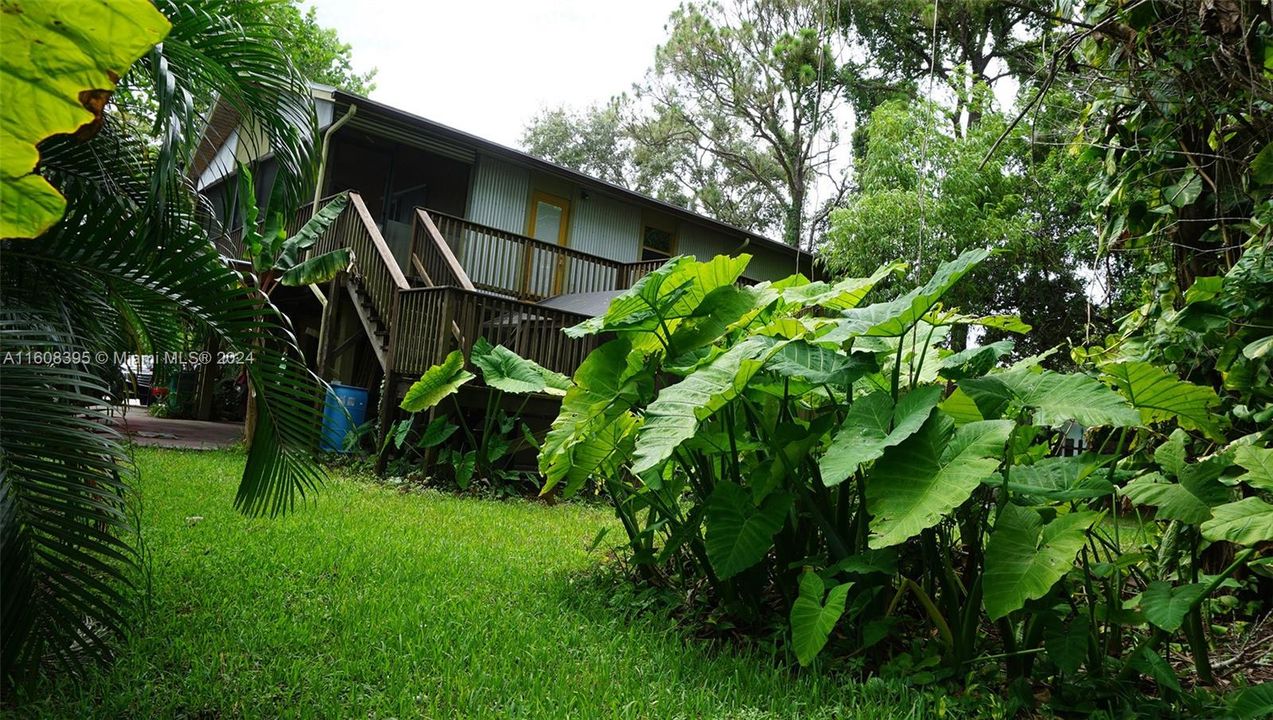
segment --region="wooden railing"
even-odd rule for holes
[[[630,288],[639,280],[660,267],[667,262],[667,258],[654,260],[641,261],[625,264],[624,271],[621,277],[620,283],[617,289],[626,289]]]
[[[431,220],[476,288],[522,300],[534,302],[565,293],[579,293],[623,289],[622,280],[628,264],[483,225],[435,211],[418,209],[419,218]],[[413,243],[413,252],[427,251],[428,239],[418,220]]]
[[[312,254],[319,254],[342,247],[348,247],[353,257],[349,272],[370,300],[372,308],[386,328],[393,328],[397,306],[396,293],[408,288],[409,284],[376,226],[361,197],[357,192],[350,191],[350,204],[320,237],[312,249]]]
[[[416,207],[413,219],[411,256],[414,270],[430,286],[445,286],[458,287],[469,290],[475,289],[469,276],[428,212]]]
[[[399,373],[418,374],[438,363],[452,350],[461,349],[467,357],[476,339],[484,337],[493,344],[499,344],[550,369],[570,375],[598,343],[595,337],[576,340],[566,336],[561,330],[585,320],[588,316],[495,295],[487,292],[451,287],[424,287],[400,291],[398,319],[402,334],[395,347],[394,366]]]
[[[444,214],[417,209],[413,229],[411,275],[418,275],[425,287],[412,287],[386,244],[359,194],[350,190],[348,206],[320,236],[310,252],[317,254],[344,247],[352,251],[349,279],[366,299],[378,328],[387,334],[387,347],[383,354],[376,348],[388,376],[417,375],[441,361],[451,350],[460,349],[467,355],[478,338],[485,338],[555,371],[572,374],[599,342],[598,338],[571,339],[561,331],[588,318],[584,315],[533,303],[558,292],[616,291],[625,289],[661,265],[663,260],[623,263],[490,228]],[[568,275],[553,287],[537,270],[558,262],[567,263]],[[287,231],[294,234],[312,216],[313,206],[305,206],[288,222]]]

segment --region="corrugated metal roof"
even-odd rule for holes
[[[390,139],[402,144],[420,149],[448,158],[471,164],[476,160],[476,152],[470,147],[440,140],[410,125],[382,115],[367,115],[359,111],[346,126],[380,137]]]
[[[564,294],[543,300],[539,304],[546,307],[573,312],[592,317],[600,316],[605,313],[613,299],[625,291],[620,290]]]

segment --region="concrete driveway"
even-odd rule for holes
[[[212,422],[152,417],[141,408],[131,408],[127,416],[115,416],[113,425],[138,445],[171,448],[204,450],[231,447],[243,441],[243,423]]]

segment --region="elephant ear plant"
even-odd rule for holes
[[[478,377],[466,369],[464,354],[458,350],[451,352],[441,363],[430,368],[408,389],[399,407],[410,416],[395,423],[387,434],[382,453],[392,450],[400,453],[398,465],[409,465],[425,459],[425,450],[438,447],[439,466],[449,468],[456,485],[466,491],[477,478],[499,493],[517,493],[521,484],[533,479],[533,473],[519,472],[511,467],[514,458],[519,452],[539,445],[528,427],[517,419],[533,395],[562,396],[569,383],[568,378],[519,356],[511,350],[480,337],[473,345],[468,359],[479,372],[489,390],[480,425],[472,429],[463,419],[466,415],[457,398],[460,388]],[[437,415],[420,429],[421,414],[432,410],[448,398],[452,398],[460,425],[453,424],[445,415]],[[510,415],[503,410],[505,395],[522,395],[523,401],[517,411]],[[451,441],[458,431],[459,442]]]
[[[801,666],[825,657],[856,656],[879,665],[905,657],[910,638],[925,638],[939,675],[962,678],[1001,662],[1010,679],[1073,677],[1082,666],[1095,675],[1114,664],[1130,674],[1145,672],[1167,689],[1176,681],[1158,651],[1234,570],[1225,566],[1204,583],[1181,575],[1179,566],[1150,568],[1138,545],[1180,521],[1224,524],[1200,537],[1231,540],[1244,547],[1273,536],[1264,530],[1238,531],[1239,514],[1264,507],[1237,503],[1234,485],[1221,479],[1224,462],[1185,471],[1193,480],[1144,478],[1149,452],[1166,424],[1204,431],[1208,389],[1133,363],[1111,364],[1101,376],[1052,372],[1036,356],[1009,364],[1011,340],[954,352],[943,347],[954,326],[987,326],[1019,333],[1030,330],[1014,316],[973,316],[942,307],[941,297],[991,253],[974,249],[943,265],[916,289],[871,304],[867,299],[902,267],[890,264],[869,277],[815,283],[799,275],[746,288],[736,285],[749,257],[675,258],[613,301],[606,313],[565,331],[572,336],[611,335],[578,369],[539,453],[546,492],[556,487],[568,495],[595,481],[607,492],[626,532],[631,562],[646,582],[702,587],[735,627],[759,631],[782,619],[784,646]],[[1185,519],[1138,520],[1122,500],[1170,495],[1192,511]],[[1063,431],[1078,422],[1096,442],[1094,452],[1063,457]],[[1245,450],[1242,456],[1257,487],[1266,460],[1261,451]],[[1176,489],[1162,491],[1141,486],[1165,483]]]

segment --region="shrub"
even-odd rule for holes
[[[888,265],[870,277],[823,283],[796,276],[752,287],[735,286],[749,258],[674,259],[614,300],[605,314],[566,331],[571,335],[612,334],[577,370],[539,456],[546,492],[557,486],[570,495],[594,480],[608,493],[627,535],[629,558],[647,581],[703,585],[734,625],[759,629],[782,621],[787,652],[802,666],[850,654],[883,663],[922,638],[936,676],[962,677],[993,658],[1016,685],[1048,678],[1060,689],[1076,676],[1117,690],[1131,676],[1147,675],[1168,696],[1182,689],[1163,649],[1182,638],[1206,680],[1208,603],[1220,593],[1232,594],[1258,543],[1273,540],[1267,435],[1244,435],[1230,443],[1216,390],[1181,379],[1149,358],[1132,355],[1130,336],[1118,347],[1084,357],[1093,374],[1063,374],[1042,369],[1039,355],[1005,366],[1011,340],[952,353],[942,346],[953,326],[983,326],[1020,333],[1030,329],[1013,316],[972,316],[942,307],[941,298],[990,251],[974,249],[941,266],[926,283],[889,301],[866,304],[870,292],[902,268]],[[1230,277],[1207,280],[1218,293],[1258,269],[1268,287],[1261,251]],[[1061,433],[1077,422],[1085,429],[1091,450],[1067,457]],[[1244,329],[1243,347],[1268,348]],[[1090,709],[1096,695],[1085,692],[1073,705]],[[1205,556],[1225,558],[1208,568]]]

